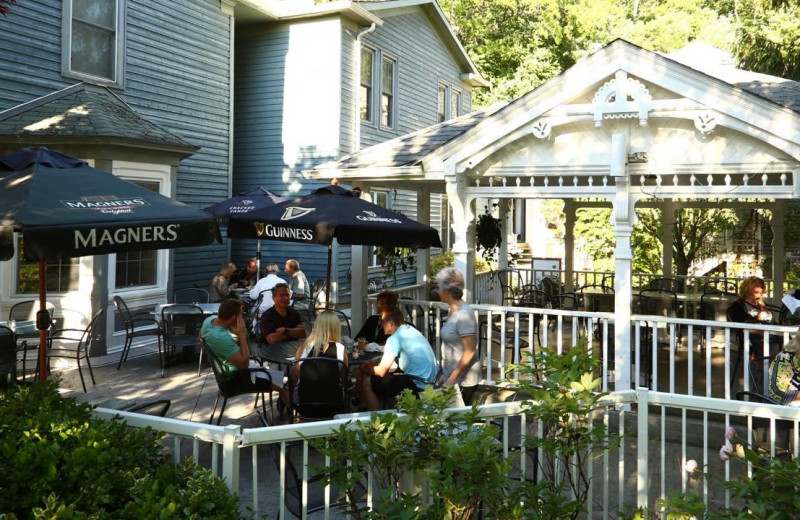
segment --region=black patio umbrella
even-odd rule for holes
[[[21,233],[23,240],[23,254],[28,261],[39,261],[39,288],[40,310],[37,316],[37,327],[40,331],[40,379],[46,379],[46,330],[49,325],[49,316],[45,308],[45,261],[65,258],[121,252],[207,245],[220,237],[216,219],[207,212],[161,195],[104,171],[88,166],[85,162],[47,148],[25,148],[0,158],[0,260],[9,260],[14,254],[13,232]]]
[[[288,200],[260,186],[207,207],[204,210],[216,216],[220,225],[226,225],[230,217],[247,218],[247,215],[256,210],[271,206],[284,201]],[[256,259],[260,270],[261,254],[261,242],[258,240]]]
[[[228,236],[234,238],[254,238],[316,244],[328,246],[327,280],[327,291],[330,291],[331,245],[334,238],[341,244],[417,248],[442,247],[438,232],[433,228],[387,209],[359,198],[355,192],[331,184],[302,197],[292,198],[278,204],[248,213],[246,218],[229,217]]]

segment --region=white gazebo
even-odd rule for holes
[[[500,107],[490,108],[380,144],[307,172],[311,178],[339,180],[365,187],[372,183],[418,189],[419,220],[426,218],[430,192],[445,192],[454,217],[456,265],[466,274],[468,288],[474,272],[474,202],[478,199],[564,199],[567,221],[565,242],[567,281],[572,280],[572,226],[578,200],[592,199],[610,204],[615,235],[615,323],[628,323],[631,319],[632,232],[637,204],[658,205],[670,216],[669,208],[725,203],[726,208],[766,200],[773,215],[775,287],[783,286],[783,224],[786,200],[796,198],[800,189],[800,83],[737,69],[729,64],[690,66],[669,56],[651,52],[618,39],[531,92]],[[615,326],[615,352],[617,389],[630,388],[630,327]],[[358,294],[367,275],[362,253],[354,251],[354,294]],[[666,221],[663,240],[670,245],[673,222]],[[671,270],[671,247],[665,247],[665,273]],[[361,302],[354,301],[354,315],[359,316]]]

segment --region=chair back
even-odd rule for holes
[[[352,337],[352,332],[349,317],[345,313],[340,310],[332,309],[328,309],[328,312],[332,312],[338,316],[341,326],[341,335],[343,336]]]
[[[68,349],[73,350],[80,350],[87,349],[91,346],[92,342],[99,333],[102,328],[100,325],[101,317],[106,310],[102,308],[95,313],[90,321],[84,329],[64,328],[52,330],[48,337],[48,343],[50,348],[58,348],[57,345],[66,342],[75,342],[76,344]]]
[[[521,273],[517,270],[511,269],[504,269],[496,271],[496,276],[501,289],[501,305],[516,305],[518,302],[517,295],[523,288]]]
[[[161,322],[166,342],[170,345],[192,345],[196,343],[199,332],[203,322],[204,316],[203,310],[199,306],[186,304],[176,304],[163,307],[161,313]]]
[[[114,304],[122,319],[127,332],[133,332],[134,326],[131,313],[127,305],[122,297],[116,295],[113,299]]]
[[[677,295],[674,291],[659,289],[645,289],[639,292],[639,307],[638,312],[646,315],[668,317],[677,317],[678,312]]]
[[[199,288],[185,288],[174,291],[173,300],[175,304],[186,304],[209,303],[210,299],[209,291]]]
[[[299,365],[299,378],[297,382],[296,402],[291,403],[294,409],[300,417],[314,419],[325,419],[344,412],[347,406],[347,397],[344,383],[347,376],[347,366],[341,361],[327,354],[315,357],[309,357],[293,362]]]
[[[171,400],[158,400],[156,401],[148,402],[137,405],[125,411],[136,413],[155,416],[165,417],[171,405]]]
[[[222,363],[222,361],[207,345],[204,339],[200,338],[200,340],[207,355],[209,361],[216,381],[218,386],[219,394],[223,397],[234,397],[229,391],[228,381],[226,377],[226,371]]]
[[[37,321],[37,317],[39,310],[39,304],[38,300],[25,300],[27,301],[20,302],[12,306],[9,312],[8,319],[18,321]],[[49,315],[49,321],[47,325],[47,328],[51,327],[55,309],[55,305],[49,301],[44,304]]]
[[[682,281],[678,279],[669,277],[665,277],[663,278],[655,278],[651,280],[648,285],[648,289],[655,289],[675,292],[676,293],[684,292],[684,285]]]
[[[578,293],[579,297],[579,302],[583,305],[583,309],[588,312],[614,312],[614,298],[615,292],[613,288],[608,286],[595,284],[585,286],[579,289]]]
[[[16,337],[14,332],[8,327],[4,326],[0,326],[0,388],[4,388],[16,384],[16,365],[17,361],[16,352]]]

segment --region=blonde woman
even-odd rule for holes
[[[341,342],[341,323],[337,314],[326,310],[318,316],[314,324],[312,332],[304,343],[300,345],[295,355],[295,360],[301,360],[310,357],[326,357],[338,359],[348,366],[348,359],[345,346]],[[298,387],[301,383],[300,378],[300,367],[302,363],[294,363],[291,367],[291,379],[295,382],[294,389],[294,397],[297,398]]]

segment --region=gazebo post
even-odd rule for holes
[[[662,236],[663,264],[662,272],[664,277],[671,277],[673,274],[673,251],[675,220],[675,205],[673,199],[666,199],[662,206],[661,217],[663,224]]]
[[[363,324],[367,317],[367,309],[365,297],[367,293],[369,261],[369,252],[367,246],[351,246],[351,295],[350,299],[351,311],[351,322],[356,328]],[[370,192],[370,184],[360,182],[361,194],[360,198],[372,202]]]
[[[569,293],[575,291],[574,268],[574,228],[576,217],[575,203],[573,199],[564,199],[565,226],[564,243],[564,253],[565,291]]]
[[[422,188],[417,191],[417,212],[416,219],[421,222],[430,224],[430,208],[431,204],[430,197],[430,188]],[[430,249],[418,249],[416,253],[417,277],[417,284],[425,284],[428,280],[428,273],[430,266],[431,255],[430,254]],[[429,295],[428,291],[424,291],[423,299],[427,299]]]
[[[454,162],[448,162],[445,167],[446,190],[448,202],[453,212],[453,229],[455,237],[452,249],[454,254],[455,266],[465,276],[465,300],[470,301],[474,294],[474,240],[470,233],[474,228],[475,213],[472,207],[473,201],[467,197],[467,181],[466,176],[456,174],[456,170]]]
[[[786,210],[786,200],[776,200],[772,212],[771,226],[773,231],[772,252],[772,270],[773,286],[772,297],[775,303],[779,303],[783,296],[783,286],[785,278],[785,252],[784,233]]]
[[[635,202],[630,193],[630,181],[627,170],[628,137],[625,132],[615,128],[612,135],[610,151],[610,173],[615,179],[616,192],[613,204],[612,221],[616,238],[616,245],[614,253],[615,263],[614,357],[615,363],[615,391],[631,389],[631,354],[632,346],[631,321],[632,262],[633,256],[631,244],[632,232],[636,221]]]
[[[498,200],[498,215],[501,225],[501,236],[503,239],[500,245],[498,253],[498,270],[508,269],[509,265],[508,259],[509,249],[509,217],[508,204],[510,200],[502,198]]]

